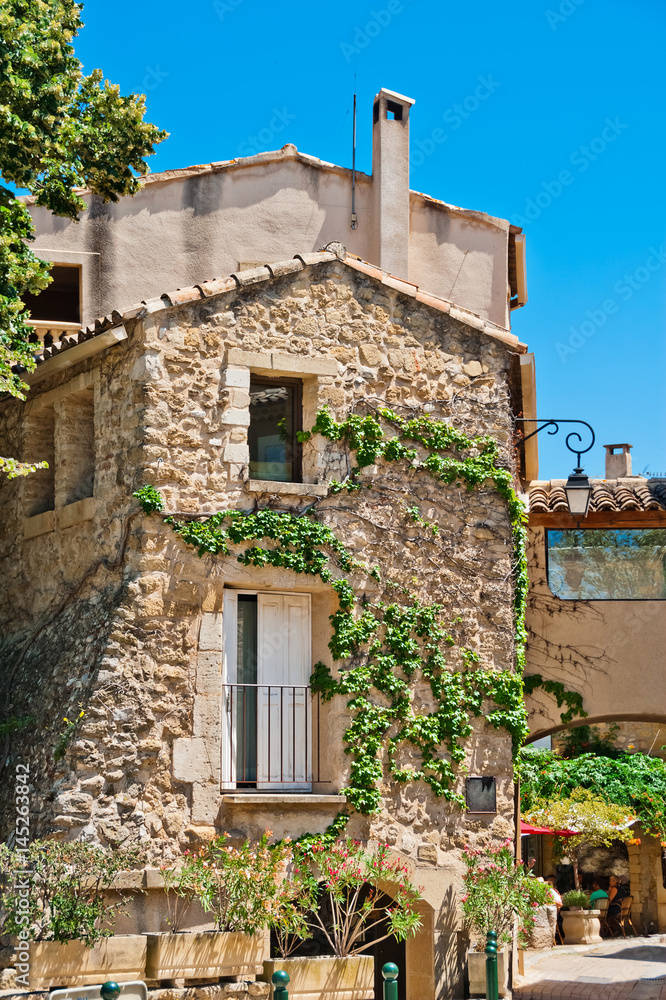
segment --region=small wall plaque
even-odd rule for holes
[[[477,813],[495,814],[497,812],[496,805],[496,782],[494,776],[484,776],[482,777],[469,777],[466,781],[466,796],[468,812]]]

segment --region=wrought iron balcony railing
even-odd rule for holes
[[[222,785],[226,789],[310,791],[313,782],[321,782],[319,740],[320,704],[318,695],[313,695],[309,686],[272,684],[268,685],[235,683],[224,685],[223,692]]]

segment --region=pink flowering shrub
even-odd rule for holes
[[[334,842],[322,841],[309,842],[295,852],[294,864],[285,882],[294,885],[294,897],[310,933],[316,928],[323,933],[334,955],[340,957],[352,956],[389,937],[403,940],[416,932],[422,924],[416,908],[420,893],[410,880],[407,867],[398,859],[391,857],[389,846],[382,846],[369,853],[359,842],[348,839]],[[293,939],[273,923],[282,958],[294,949]],[[322,919],[322,912],[331,913],[331,920]]]
[[[463,854],[467,869],[463,879],[465,893],[461,899],[463,911],[474,932],[479,938],[477,945],[478,951],[483,949],[488,931],[496,931],[499,943],[510,942],[514,916],[518,917],[524,931],[528,933],[533,925],[536,907],[552,901],[548,885],[535,877],[524,868],[522,861],[514,861],[512,840],[506,840],[501,846],[488,848],[484,851],[466,847]]]
[[[287,840],[271,846],[267,843],[271,832],[267,830],[261,840],[253,844],[246,840],[239,848],[227,843],[227,833],[216,838],[196,852],[186,852],[182,866],[165,874],[165,886],[182,899],[199,902],[205,911],[213,915],[216,929],[220,931],[238,931],[250,934],[270,926],[279,915],[280,889],[293,856],[293,845]]]

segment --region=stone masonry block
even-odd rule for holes
[[[221,677],[222,655],[220,651],[210,651],[200,651],[197,658],[196,679],[196,694],[221,694]]]
[[[202,784],[198,783],[193,785],[192,794],[192,823],[206,823],[212,825],[216,824],[222,801],[219,784]]]
[[[225,462],[231,462],[245,464],[249,462],[249,446],[242,444],[228,444],[224,451],[223,458]]]
[[[244,389],[249,389],[250,381],[250,372],[248,367],[237,367],[229,366],[221,372],[221,385],[225,387],[232,387]]]
[[[333,359],[321,357],[305,357],[286,354],[272,353],[272,369],[276,371],[283,371],[287,373],[319,375],[338,375],[338,362]]]
[[[205,651],[214,650],[219,651],[223,651],[223,616],[221,612],[218,613],[205,613],[202,615],[199,633],[199,651]]]
[[[249,426],[250,418],[249,409],[244,409],[229,407],[219,418],[219,423],[222,425]]]
[[[190,783],[212,781],[215,777],[213,764],[210,758],[210,749],[205,740],[201,738],[180,738],[173,741],[173,756],[172,769],[175,780]]]
[[[221,707],[221,700],[219,695],[196,695],[194,699],[193,722],[193,732],[195,737],[201,737],[218,745],[221,737],[221,723],[220,719]]]
[[[246,366],[249,368],[254,368],[271,369],[271,357],[270,353],[251,352],[242,350],[237,348],[229,348],[227,356],[228,365]]]

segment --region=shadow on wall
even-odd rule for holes
[[[466,972],[467,952],[470,945],[469,929],[461,926],[461,909],[454,886],[449,886],[444,897],[441,909],[435,924],[435,960],[436,978],[439,983],[446,983],[449,988],[449,995],[454,997],[467,995]]]

